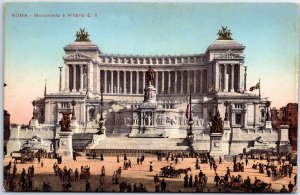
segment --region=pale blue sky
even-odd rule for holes
[[[48,91],[54,92],[58,90],[58,84],[59,74],[58,67],[63,65],[63,47],[75,40],[75,33],[80,27],[84,27],[89,33],[92,41],[99,46],[101,51],[105,53],[122,54],[166,55],[171,54],[195,54],[204,53],[209,45],[217,38],[217,33],[221,26],[227,26],[231,31],[235,40],[245,45],[245,63],[248,67],[248,88],[256,83],[261,77],[262,95],[270,98],[272,105],[279,107],[291,101],[296,101],[296,70],[299,60],[299,39],[298,8],[293,4],[282,4],[259,3],[254,4],[238,3],[217,4],[189,3],[10,3],[5,5],[5,27],[4,31],[5,45],[5,74],[4,79],[8,86],[5,90],[5,98],[11,98],[11,101],[5,103],[4,107],[8,109],[23,109],[21,105],[31,106],[30,100],[43,95],[44,82],[46,78]],[[89,13],[98,17],[65,17],[61,15],[70,13]],[[31,16],[36,13],[43,14],[61,14],[59,18],[38,18]],[[13,13],[26,13],[29,17],[12,17]],[[16,96],[23,94],[22,99]],[[30,115],[31,111],[23,110]]]

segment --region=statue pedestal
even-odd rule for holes
[[[31,119],[30,122],[30,127],[35,127],[39,126],[38,120],[36,119]]]
[[[144,103],[155,103],[157,102],[156,97],[156,90],[154,86],[150,84],[149,85],[145,87],[144,92]]]
[[[72,159],[73,157],[72,141],[72,137],[73,133],[72,131],[61,131],[58,133],[60,137],[60,139],[58,153],[62,157],[63,161],[65,159]]]
[[[216,158],[217,159],[218,159],[220,155],[221,157],[225,154],[223,154],[222,145],[222,138],[223,134],[221,133],[211,133],[210,136],[210,155]]]
[[[270,130],[268,129],[272,129],[272,122],[270,121],[266,121],[265,124],[265,129]]]

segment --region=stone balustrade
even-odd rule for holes
[[[201,54],[202,55],[184,56],[146,56],[129,56],[109,55],[101,55],[99,56],[100,60],[100,63],[107,64],[130,64],[135,65],[133,64],[144,65],[166,65],[187,64],[195,64],[203,62],[205,58],[205,55]]]

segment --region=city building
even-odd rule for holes
[[[191,55],[161,56],[115,55],[105,54],[99,47],[89,40],[89,35],[82,28],[77,34],[76,40],[64,47],[64,73],[60,70],[60,83],[58,92],[45,94],[45,96],[34,101],[34,108],[33,117],[28,128],[15,127],[11,128],[11,135],[8,147],[9,152],[22,148],[33,137],[39,137],[42,142],[38,146],[50,151],[57,151],[62,143],[59,134],[60,128],[61,112],[72,112],[72,120],[71,127],[73,134],[73,150],[91,150],[104,152],[121,151],[141,152],[158,151],[187,151],[192,147],[195,152],[210,152],[212,147],[219,148],[219,154],[230,155],[257,150],[288,151],[290,146],[287,126],[282,126],[278,129],[272,129],[269,108],[269,100],[247,90],[247,70],[244,53],[245,46],[232,39],[230,31],[223,27],[219,32],[219,37],[207,49],[204,53]],[[210,130],[211,118],[219,112],[224,122],[222,133],[219,142],[212,140]],[[105,131],[98,135],[101,109],[103,113]],[[150,68],[154,71],[154,79],[148,86],[146,77]],[[191,117],[186,116],[189,93],[191,98],[190,104],[191,110]],[[187,143],[187,131],[191,125],[192,142]],[[103,93],[103,107],[101,107],[101,93]]]
[[[291,143],[292,150],[296,151],[297,149],[297,134],[298,114],[298,104],[296,103],[288,103],[286,106],[282,107],[278,110],[279,109],[273,108],[271,110],[272,119],[272,124],[273,128],[277,128],[281,125],[289,125],[289,139]]]

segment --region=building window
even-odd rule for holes
[[[264,118],[265,117],[265,113],[264,110],[261,110],[261,117]]]
[[[235,124],[240,125],[241,123],[241,114],[236,114],[235,117]]]

